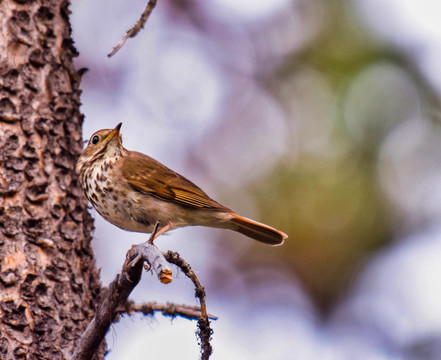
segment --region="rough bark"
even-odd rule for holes
[[[79,111],[80,75],[74,68],[72,58],[77,55],[72,43],[69,22],[68,0],[0,0],[0,238],[0,359],[68,359],[75,350],[75,345],[93,315],[100,289],[99,278],[90,244],[93,222],[87,211],[87,205],[73,168],[82,148],[81,126],[83,119]],[[98,359],[104,357],[102,348]]]

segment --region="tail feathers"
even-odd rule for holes
[[[239,232],[247,236],[256,240],[273,246],[282,245],[284,241],[288,236],[284,233],[276,229],[269,226],[244,217],[238,215],[234,213],[230,214],[234,217],[229,221],[232,225],[231,229],[235,231]]]

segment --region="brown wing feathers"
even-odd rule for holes
[[[131,157],[126,157],[122,166],[122,173],[132,187],[139,191],[144,192],[165,200],[178,202],[184,205],[192,207],[219,210],[230,210],[213,200],[198,187],[190,181],[152,158],[140,153],[134,152],[130,152]]]

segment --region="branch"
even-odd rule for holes
[[[140,18],[136,24],[130,29],[126,32],[126,34],[122,37],[118,43],[108,55],[108,57],[110,57],[114,55],[125,43],[127,39],[131,37],[135,37],[138,33],[144,26],[149,17],[153,10],[156,5],[157,0],[149,0]]]
[[[161,311],[164,315],[175,316],[179,315],[191,319],[198,319],[198,332],[203,360],[208,360],[212,353],[212,348],[210,342],[212,332],[209,319],[217,319],[217,317],[207,314],[204,289],[196,275],[187,262],[174,252],[161,253],[158,248],[149,242],[132,247],[127,253],[125,262],[120,273],[108,287],[104,289],[100,300],[101,304],[98,309],[95,316],[81,337],[78,347],[71,360],[88,360],[92,359],[109,328],[119,314],[124,312],[129,314],[135,311],[139,311],[145,314],[151,314],[155,311]],[[182,270],[185,275],[191,279],[195,286],[195,295],[200,300],[201,308],[191,306],[170,304],[164,305],[150,303],[138,306],[127,300],[131,292],[140,281],[145,261],[156,274],[162,283],[166,284],[172,281],[172,273],[167,261],[176,265]]]
[[[169,316],[173,317],[180,316],[192,320],[199,319],[201,316],[201,308],[196,306],[184,305],[180,305],[171,303],[163,304],[159,304],[155,302],[151,302],[139,305],[134,304],[131,300],[128,300],[123,308],[118,309],[121,314],[126,313],[130,315],[135,312],[139,312],[145,315],[153,315],[154,312],[159,311],[165,316]],[[208,313],[208,317],[213,320],[217,320],[219,317],[209,314]]]
[[[183,259],[182,259],[178,253],[170,251],[164,254],[167,261],[174,264],[180,268],[186,276],[191,279],[195,286],[195,296],[199,299],[201,306],[201,316],[198,320],[198,325],[199,329],[196,334],[199,336],[202,355],[202,360],[208,360],[213,352],[212,347],[210,343],[211,336],[213,332],[210,326],[210,322],[207,314],[205,298],[206,294],[204,289],[196,275],[187,262]]]
[[[157,247],[148,243],[143,243],[131,248],[126,255],[126,259],[121,272],[107,288],[103,289],[103,294],[101,300],[101,304],[97,310],[96,314],[81,337],[79,344],[71,360],[87,360],[92,359],[110,326],[118,314],[118,308],[126,304],[128,297],[140,280],[142,274],[144,262],[147,262],[150,266],[157,274],[161,282],[168,283],[172,280],[172,273],[164,257]]]

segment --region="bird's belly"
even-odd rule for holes
[[[153,231],[154,225],[149,222],[145,221],[141,222],[135,219],[131,214],[126,212],[125,209],[118,210],[112,209],[108,210],[96,207],[95,207],[98,213],[106,220],[116,226],[124,230],[136,232],[149,233]]]
[[[116,226],[128,231],[148,233],[152,232],[156,223],[159,221],[163,225],[170,223],[179,227],[188,225],[180,221],[180,207],[170,202],[164,201],[148,195],[135,192],[129,191],[121,196],[118,196],[112,193],[107,193],[104,187],[104,194],[100,197],[100,201],[91,201],[98,213],[105,219]]]
[[[102,204],[94,204],[95,208],[102,217],[113,224],[125,230],[129,231],[149,233],[152,232],[155,224],[161,218],[156,201],[148,201],[151,199],[144,199],[142,203],[137,199],[129,198],[130,195],[126,194],[120,199],[110,194],[105,194]]]

